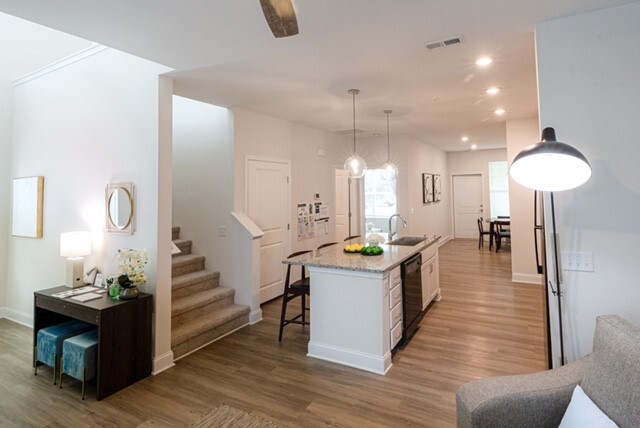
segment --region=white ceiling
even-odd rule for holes
[[[448,151],[465,150],[474,142],[481,148],[505,147],[504,120],[537,117],[534,39],[534,24],[541,21],[633,2],[626,0],[294,0],[300,29],[299,36],[276,40],[270,33],[257,0],[52,0],[44,2],[26,2],[22,0],[0,0],[0,10],[54,28],[172,67],[177,93],[224,106],[244,108],[328,131],[352,129],[350,88],[358,88],[356,127],[365,131],[365,136],[375,133],[386,134],[386,118],[382,111],[391,108],[391,134],[407,134]],[[464,44],[428,51],[424,42],[459,34],[464,35]],[[485,69],[476,67],[475,60],[480,54],[493,57],[494,63]],[[483,92],[491,84],[503,88],[498,95],[491,97]],[[492,113],[498,107],[503,107],[507,113],[499,118]],[[462,134],[471,137],[467,144],[460,141]]]

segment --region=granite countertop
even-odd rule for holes
[[[345,253],[344,248],[346,244],[339,243],[335,245],[318,250],[294,258],[283,260],[283,264],[300,265],[304,265],[307,267],[316,267],[377,273],[383,273],[394,268],[408,258],[430,246],[438,242],[440,235],[432,235],[421,242],[413,246],[406,246],[381,244],[384,251],[383,255],[373,256],[365,256],[358,253]]]

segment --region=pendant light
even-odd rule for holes
[[[384,110],[383,113],[385,113],[387,117],[387,148],[388,156],[387,161],[383,164],[382,169],[382,178],[386,180],[391,181],[396,178],[398,173],[398,169],[396,165],[391,161],[390,154],[390,148],[389,125],[389,116],[392,112],[392,110]]]
[[[544,191],[558,191],[571,189],[579,186],[586,182],[591,176],[591,166],[583,154],[570,145],[556,141],[555,130],[551,128],[544,128],[542,135],[542,141],[525,148],[515,157],[508,174],[519,184],[532,189]]]
[[[351,89],[347,92],[353,96],[353,155],[348,158],[345,162],[343,168],[348,171],[348,176],[351,178],[359,178],[363,177],[365,172],[367,168],[366,162],[357,154],[356,149],[356,137],[355,114],[355,96],[361,92],[357,89]]]

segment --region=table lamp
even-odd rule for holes
[[[84,256],[91,254],[91,240],[89,232],[77,231],[79,232],[71,232],[61,233],[60,238],[60,255],[67,258],[66,271],[66,279],[65,286],[71,288],[76,288],[84,285]]]

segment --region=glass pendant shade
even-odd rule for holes
[[[381,174],[383,179],[390,181],[396,179],[398,173],[398,169],[396,165],[390,161],[388,161],[383,164],[382,168],[382,172]]]
[[[351,89],[347,92],[352,95],[353,99],[353,155],[348,158],[345,162],[343,168],[348,171],[349,178],[362,178],[367,168],[366,161],[357,154],[356,149],[356,139],[355,106],[355,96],[361,92],[357,89]]]
[[[384,110],[383,113],[385,113],[387,117],[387,143],[388,157],[387,161],[383,164],[382,169],[382,178],[385,180],[391,181],[396,179],[398,173],[398,169],[396,165],[391,161],[390,156],[390,149],[389,126],[389,116],[392,112],[392,110]]]
[[[357,153],[355,153],[347,159],[344,165],[344,169],[348,171],[349,178],[362,178],[367,168],[366,161],[365,163],[364,159],[357,155]]]
[[[554,128],[545,128],[542,135],[542,141],[525,148],[516,156],[509,170],[509,175],[518,183],[528,188],[544,191],[560,191],[575,188],[585,183],[591,177],[591,167],[585,156],[575,148],[567,144],[556,141]]]

